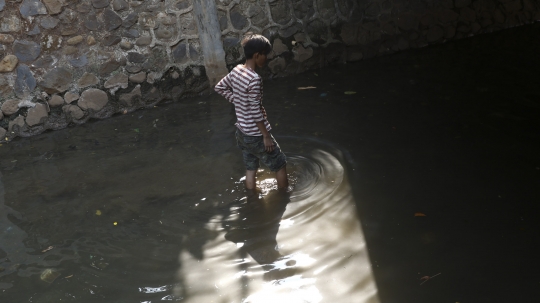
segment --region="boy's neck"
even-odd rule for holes
[[[249,68],[254,71],[255,71],[256,65],[255,61],[252,57],[252,59],[246,59],[246,61],[244,65],[244,67]]]

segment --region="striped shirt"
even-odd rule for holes
[[[240,129],[245,135],[252,136],[261,136],[262,134],[255,123],[263,121],[267,130],[270,131],[271,127],[267,119],[266,111],[262,105],[263,89],[261,77],[254,71],[242,65],[238,65],[215,86],[215,91],[224,97],[230,102],[234,104],[237,118],[236,127]]]

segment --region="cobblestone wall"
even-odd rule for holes
[[[207,77],[213,67],[205,65],[201,33],[209,29],[195,20],[192,1],[200,0],[129,1],[125,0],[0,0],[0,141],[8,141],[17,136],[30,136],[47,130],[64,128],[71,123],[80,124],[92,118],[100,119],[154,105],[163,100],[173,100],[207,91],[211,84]],[[533,0],[243,0],[214,0],[218,16],[208,16],[218,21],[221,33],[221,44],[211,46],[225,50],[225,62],[229,68],[243,61],[243,54],[238,42],[246,32],[262,33],[272,41],[273,49],[268,66],[260,72],[266,77],[281,77],[338,62],[354,61],[375,56],[498,30],[540,20],[540,4]]]

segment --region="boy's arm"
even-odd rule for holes
[[[274,145],[271,138],[270,134],[267,130],[264,124],[264,121],[258,121],[260,122],[256,122],[256,124],[260,131],[263,135],[263,140],[265,147],[266,152],[272,152],[274,149]]]
[[[220,80],[218,84],[215,86],[214,90],[221,95],[226,98],[229,102],[233,103],[233,97],[232,86],[231,86],[229,74]]]
[[[266,152],[271,152],[275,149],[270,135],[264,123],[264,117],[263,113],[261,109],[261,100],[262,96],[261,91],[261,79],[254,79],[249,83],[248,88],[249,104],[251,108],[251,113],[257,126],[259,130],[262,134]]]

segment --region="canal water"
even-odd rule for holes
[[[273,176],[264,166],[258,173],[260,193],[245,193],[242,183],[244,173],[241,155],[234,141],[234,109],[217,94],[190,99],[29,138],[19,138],[0,147],[0,297],[3,302],[384,302],[499,302],[536,297],[538,281],[534,267],[536,256],[540,163],[538,153],[540,90],[537,84],[539,27],[535,25],[310,72],[284,79],[266,80],[264,102],[276,138],[287,155],[291,193],[276,192]]]

